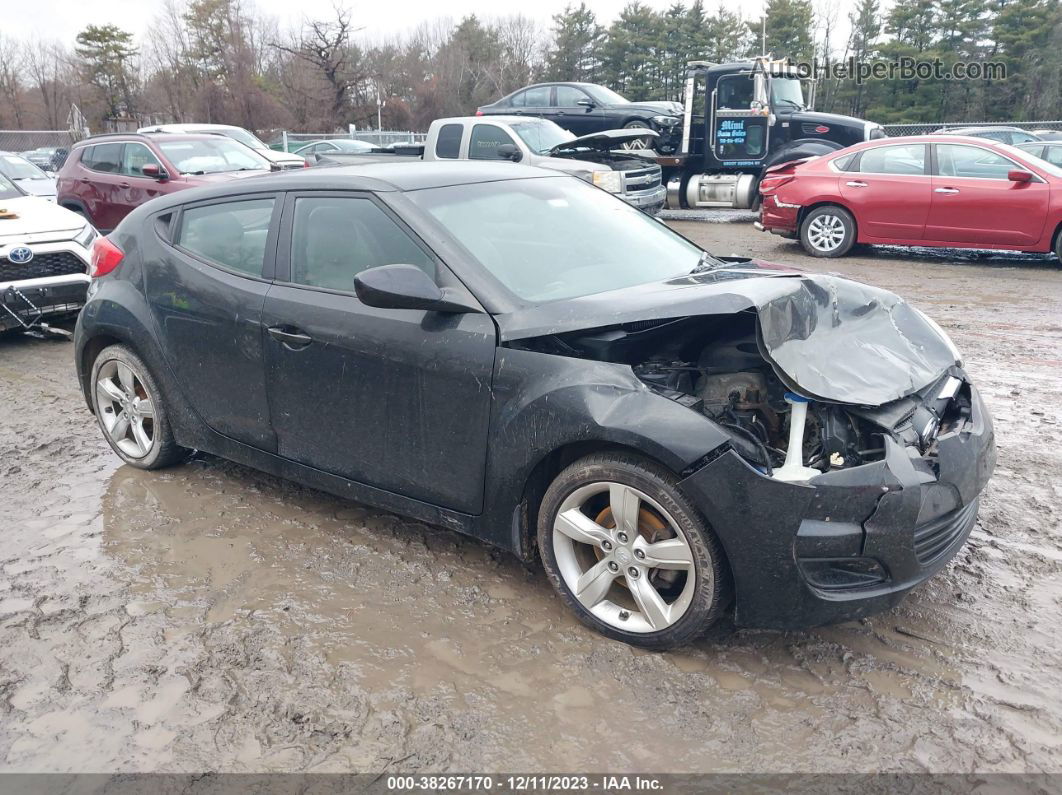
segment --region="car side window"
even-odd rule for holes
[[[1062,167],[1062,146],[1046,146],[1043,158],[1048,162],[1054,165]]]
[[[267,241],[275,199],[271,198],[226,202],[184,209],[176,244],[184,249],[222,267],[252,276],[262,276]]]
[[[1011,134],[1012,144],[1018,144],[1030,142],[1035,142],[1037,138],[1027,133],[1021,132],[1013,132]]]
[[[860,173],[871,173],[901,175],[925,175],[926,149],[924,143],[915,145],[904,145],[882,146],[864,150],[860,159],[859,168]]]
[[[1012,161],[994,152],[974,146],[953,144],[937,144],[937,172],[940,176],[1007,180],[1009,171],[1019,167]]]
[[[124,148],[120,173],[130,176],[139,177],[145,177],[142,170],[144,165],[155,165],[162,169],[161,164],[148,147],[140,143],[127,143]]]
[[[515,145],[513,139],[502,129],[494,125],[478,124],[473,127],[470,139],[469,148],[469,159],[503,159],[497,152],[498,148],[507,144]]]
[[[119,172],[123,143],[107,143],[94,145],[82,158],[82,162],[86,167],[96,171],[107,173],[115,173]]]
[[[559,107],[573,107],[577,106],[579,101],[588,99],[587,95],[581,90],[571,86],[556,86],[556,93],[555,91],[556,100],[555,105]]]
[[[422,269],[434,279],[436,274],[435,261],[397,223],[368,198],[327,196],[323,197],[300,197],[296,199],[291,242],[291,281],[297,284],[353,292],[355,275],[365,270],[387,264],[412,264]]]
[[[521,94],[522,100],[520,106],[533,107],[548,107],[550,104],[550,86],[536,86],[528,89]]]
[[[438,134],[436,142],[435,154],[437,158],[454,159],[460,157],[460,147],[463,131],[463,124],[446,124],[441,127]]]

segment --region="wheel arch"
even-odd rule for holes
[[[855,226],[855,234],[856,240],[858,243],[860,233],[858,220],[853,210],[840,201],[833,198],[827,198],[825,199],[820,199],[802,207],[798,212],[797,217],[797,234],[800,235],[800,229],[807,215],[816,209],[827,206],[834,206],[840,208],[850,215]]]

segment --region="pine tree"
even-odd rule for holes
[[[594,82],[599,79],[600,65],[599,49],[601,45],[604,31],[597,22],[593,12],[582,1],[576,9],[569,5],[561,12],[553,16],[552,45],[547,53],[544,74],[545,80]]]
[[[100,92],[105,106],[104,118],[113,120],[135,113],[134,100],[136,77],[133,63],[139,51],[133,45],[133,34],[111,24],[101,26],[89,25],[77,35],[75,52],[81,63],[86,80]]]
[[[766,22],[765,31],[766,53],[776,58],[788,57],[795,61],[810,61],[814,54],[814,43],[812,30],[813,12],[811,0],[768,0],[765,9]],[[763,20],[759,19],[748,22],[748,28],[755,41],[751,48],[754,54],[759,54],[762,46]]]

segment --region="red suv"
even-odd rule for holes
[[[96,136],[81,142],[72,149],[57,178],[57,200],[60,205],[83,215],[101,232],[110,231],[135,207],[157,196],[193,187],[270,172],[270,162],[246,146],[222,135],[160,134],[123,134]]]

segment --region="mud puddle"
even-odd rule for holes
[[[302,488],[208,456],[158,474],[121,467],[99,437],[73,383],[69,344],[0,340],[0,466],[5,504],[0,584],[0,770],[146,770],[325,771],[555,770],[679,771],[1058,771],[1062,739],[1062,638],[1056,630],[1062,593],[1062,483],[1062,381],[1057,317],[1062,305],[1062,272],[1042,266],[1007,270],[964,263],[931,270],[924,261],[868,258],[828,266],[903,292],[953,332],[996,416],[1001,458],[972,540],[955,562],[897,609],[871,619],[808,632],[737,631],[725,621],[697,646],[677,652],[651,655],[592,635],[567,614],[540,573],[472,540]],[[712,225],[724,249],[759,240],[746,226]],[[769,239],[758,256],[803,264],[781,240]]]

